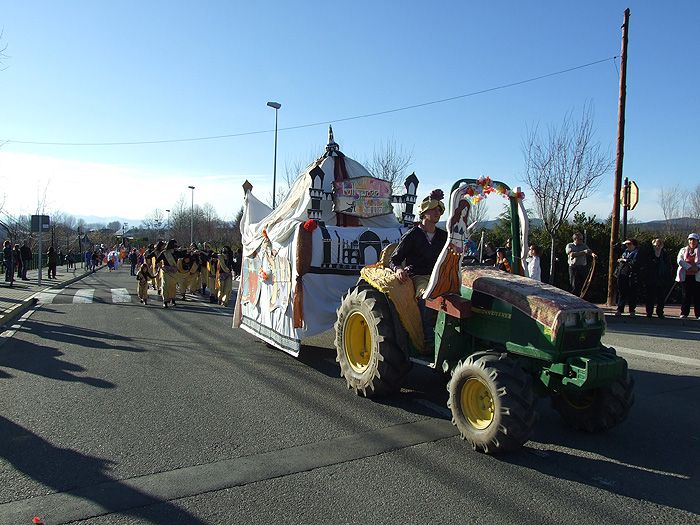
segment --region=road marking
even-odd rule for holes
[[[449,421],[431,418],[320,442],[193,466],[126,479],[115,479],[100,471],[96,484],[56,493],[0,504],[0,523],[21,523],[41,509],[41,516],[46,523],[61,523],[72,522],[197,495],[282,477],[379,455],[456,436],[458,432]]]
[[[112,299],[112,303],[131,303],[131,296],[126,288],[117,288],[111,289]]]
[[[17,330],[21,328],[22,324],[35,312],[38,306],[36,306],[31,308],[21,316],[19,318],[15,323],[10,326],[10,328],[0,333],[0,347],[6,340],[11,338],[15,335]]]
[[[80,303],[92,303],[94,296],[94,289],[79,289],[75,294],[73,300],[73,304]]]
[[[659,353],[639,350],[635,349],[615,346],[612,347],[619,353],[654,359],[692,366],[700,368],[700,359],[689,358],[678,356]]]
[[[35,296],[39,304],[51,304],[55,298],[60,292],[60,290],[50,290],[52,289],[40,292],[38,292]]]

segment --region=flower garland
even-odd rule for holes
[[[525,194],[521,191],[508,190],[504,184],[500,183],[493,183],[491,178],[487,176],[482,176],[473,184],[468,185],[465,192],[472,204],[477,204],[490,194],[495,193],[505,198],[515,198],[520,200],[524,199]]]

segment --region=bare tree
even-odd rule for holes
[[[0,71],[1,71],[7,68],[4,65],[4,61],[8,58],[10,57],[4,53],[7,49],[8,45],[6,44],[4,45],[0,44]],[[0,42],[2,42],[4,31],[0,29]]]
[[[695,229],[696,231],[700,229],[700,183],[695,188],[693,192],[688,196],[688,208],[689,214],[695,223]]]
[[[381,141],[379,146],[375,148],[371,159],[366,162],[365,166],[370,173],[375,177],[390,182],[392,189],[392,193],[399,193],[402,188],[403,182],[408,174],[408,170],[413,161],[413,152],[405,151],[402,146],[397,146],[395,139],[394,140]]]
[[[685,196],[684,192],[676,185],[671,187],[663,187],[660,189],[658,203],[662,211],[666,225],[666,233],[669,234],[673,233],[676,225],[674,224],[683,214],[685,206],[684,200]]]
[[[533,192],[537,211],[551,240],[550,261],[550,284],[555,274],[555,237],[559,229],[584,199],[595,191],[603,175],[610,171],[613,165],[612,155],[602,151],[600,143],[594,141],[593,112],[590,104],[585,104],[579,121],[574,119],[571,111],[566,114],[560,126],[549,126],[546,136],[541,136],[537,126],[527,130],[523,145],[525,161],[525,181]]]

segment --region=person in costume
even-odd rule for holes
[[[135,275],[138,283],[137,288],[137,292],[139,299],[142,304],[147,305],[148,299],[148,291],[149,281],[153,279],[154,277],[150,270],[150,266],[146,263],[143,263],[140,268],[139,272]]]
[[[700,236],[696,233],[692,233],[688,235],[687,246],[680,249],[677,258],[678,267],[676,281],[682,283],[683,289],[683,302],[681,307],[680,318],[685,319],[690,315],[690,309],[692,304],[696,319],[700,320],[700,257],[699,246]]]
[[[159,253],[157,257],[157,263],[160,264],[160,271],[162,283],[162,291],[163,307],[167,308],[169,303],[176,307],[175,299],[178,277],[176,252],[177,244],[174,238],[168,241],[164,250]]]
[[[209,277],[208,276],[208,265],[209,259],[208,254],[204,251],[198,251],[198,263],[199,267],[198,274],[200,291],[202,296],[205,296]]]
[[[224,306],[228,306],[232,290],[233,272],[234,263],[232,250],[230,246],[225,246],[218,258],[219,262],[217,275],[218,287],[218,303]]]
[[[435,312],[426,308],[422,296],[429,283],[430,276],[442,249],[447,240],[448,236],[446,231],[436,226],[445,209],[443,202],[444,195],[441,189],[435,189],[418,205],[420,222],[403,235],[390,259],[390,267],[395,273],[398,280],[402,283],[412,281],[421,314],[426,342],[426,353],[432,352],[434,342],[433,329],[435,321]]]
[[[208,285],[210,289],[210,293],[209,297],[210,303],[215,304],[217,301],[217,279],[218,259],[218,255],[211,250],[209,254],[208,269]]]

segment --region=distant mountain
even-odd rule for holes
[[[106,217],[92,216],[79,215],[74,217],[78,220],[82,219],[88,225],[97,225],[95,224],[106,225],[110,223],[118,221],[122,224],[126,223],[129,228],[138,226],[142,223],[143,219],[129,219],[122,217],[110,216]]]

